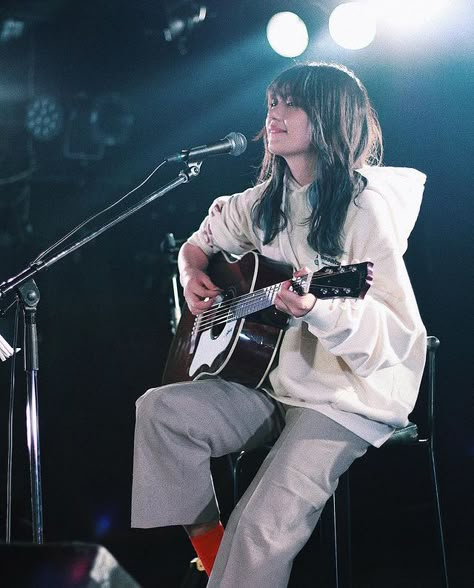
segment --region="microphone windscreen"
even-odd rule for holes
[[[225,137],[230,140],[232,144],[232,149],[230,152],[231,155],[238,156],[242,154],[246,150],[247,146],[247,140],[245,136],[241,133],[235,132],[231,132]]]

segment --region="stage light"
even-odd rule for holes
[[[281,12],[272,16],[267,25],[267,38],[270,45],[275,52],[284,57],[296,57],[302,54],[306,50],[309,38],[307,28],[302,19],[294,13],[290,12]]]
[[[40,96],[33,99],[27,107],[26,120],[26,128],[32,134],[34,138],[40,141],[48,141],[59,135],[63,127],[63,110],[57,99],[51,96]]]
[[[376,31],[376,20],[375,15],[368,5],[361,2],[349,2],[338,5],[331,14],[329,20],[329,29],[331,36],[336,43],[344,48],[354,50],[365,48],[372,42],[375,37]]]
[[[207,7],[190,0],[181,0],[172,5],[167,5],[166,9],[167,17],[167,23],[163,31],[163,36],[167,42],[176,42],[179,52],[183,55],[188,52],[187,42],[194,29],[202,25],[206,18],[207,14]]]
[[[191,6],[192,12],[171,16],[168,20],[168,24],[163,31],[164,38],[167,42],[171,42],[184,34],[191,32],[193,28],[200,24],[205,20],[207,12],[207,7],[202,5],[198,7],[194,6]]]
[[[453,0],[368,0],[368,4],[374,11],[379,19],[385,21],[389,26],[398,29],[400,33],[404,30],[409,32],[415,29],[428,24],[440,16],[453,2]]]
[[[25,28],[25,24],[23,21],[15,19],[7,19],[2,22],[0,33],[0,41],[6,43],[14,39],[20,38],[24,32]]]

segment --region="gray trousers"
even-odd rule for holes
[[[340,475],[346,471],[354,460],[365,453],[368,443],[335,422],[314,410],[297,407],[285,407],[285,422],[282,429],[282,409],[264,393],[222,380],[207,380],[166,386],[149,390],[137,402],[137,410],[132,497],[132,526],[141,528],[202,523],[217,519],[219,514],[210,473],[210,458],[257,447],[266,442],[277,440],[249,488],[237,505],[228,522],[207,588],[282,588],[287,586],[293,560],[311,535],[326,502],[335,490]]]

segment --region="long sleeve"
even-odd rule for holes
[[[212,202],[208,214],[201,224],[198,230],[189,237],[188,242],[198,246],[209,256],[220,251],[224,251],[237,255],[259,248],[262,240],[252,221],[252,210],[255,203],[263,191],[265,184],[260,184],[241,193],[230,196],[221,196]]]
[[[378,370],[403,362],[410,354],[419,337],[425,333],[419,314],[391,218],[385,202],[372,192],[366,192],[364,200],[353,219],[348,219],[348,223],[357,223],[351,233],[350,250],[354,260],[361,261],[369,259],[374,263],[374,281],[364,300],[318,300],[314,308],[304,319],[308,323],[309,329],[318,339],[327,351],[343,359],[355,374],[366,377]]]

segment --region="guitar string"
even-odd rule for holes
[[[222,311],[218,309],[206,317],[205,321],[199,321],[199,327],[197,333],[217,325],[231,321],[238,320],[255,312],[257,312],[273,305],[276,292],[275,292],[269,296],[260,296],[251,301],[246,309],[244,304],[237,308],[237,311],[243,311],[242,315],[238,312],[234,313],[232,308]],[[257,306],[260,302],[269,302],[268,305],[250,309],[250,304],[253,306]]]
[[[263,294],[268,290],[278,288],[285,282],[281,282],[276,284],[259,289],[252,292],[240,295],[235,297],[230,300],[224,301],[218,305],[221,307],[225,305],[232,305],[232,306],[240,304]],[[307,275],[295,279],[299,286],[303,279],[307,277]],[[211,308],[205,311],[200,315],[201,317],[207,314],[212,312],[213,306]]]
[[[225,301],[205,311],[197,318],[192,331],[196,334],[215,326],[229,321],[238,319],[263,309],[259,308],[251,312],[246,312],[245,306],[260,304],[263,300],[271,302],[266,308],[273,305],[273,300],[282,283],[279,283],[256,291],[239,296],[229,301]],[[313,276],[311,279],[311,285],[317,284],[318,280],[322,278],[327,278],[329,274]],[[245,313],[241,316],[235,315],[231,318],[231,311],[244,309]],[[299,286],[309,274],[293,279]],[[332,276],[341,275],[340,274],[332,274]],[[325,283],[319,286],[324,287]],[[331,286],[336,288],[339,286]]]
[[[213,322],[217,317],[226,316],[226,321],[232,309],[233,310],[239,307],[244,308],[245,304],[253,304],[258,303],[265,299],[273,299],[283,282],[282,282],[234,298],[231,300],[220,303],[203,312],[200,316],[201,319],[200,324],[207,320]],[[302,285],[309,274],[291,280],[297,285]],[[310,282],[311,286],[317,283],[318,278],[327,277],[327,274],[312,277]],[[263,309],[257,308],[254,312]]]
[[[243,302],[257,300],[259,296],[265,296],[267,292],[279,288],[283,282],[260,289],[253,292],[244,294],[227,301],[220,303],[201,313],[200,317],[205,318],[210,314],[214,315],[218,310],[223,310],[227,312],[227,306],[237,306]],[[319,279],[327,278],[329,274],[317,275],[313,275],[309,284],[318,286],[318,282]],[[293,281],[297,283],[297,285],[301,285],[303,281],[309,274],[293,279]],[[319,285],[321,287],[343,288],[345,286],[338,286],[336,285],[328,286],[324,283]],[[342,275],[340,274],[333,274],[332,277],[335,275]]]
[[[244,307],[243,301],[248,305],[251,303],[258,303],[265,299],[269,299],[269,293],[273,299],[276,291],[280,287],[280,283],[235,298],[229,301],[222,302],[217,306],[212,307],[200,315],[200,330],[205,330],[209,324],[217,324],[213,322],[218,318],[225,317],[225,321],[229,320],[230,311],[238,307]],[[311,279],[311,286],[318,282],[319,278],[327,277],[327,275],[319,275]],[[306,275],[296,279],[297,282],[301,284],[302,280],[308,276]],[[327,286],[325,283],[319,286],[322,287]],[[247,313],[241,316],[244,316],[252,313]],[[254,312],[262,309],[256,309]],[[333,285],[334,288],[339,287]],[[341,289],[343,286],[339,286]]]
[[[256,291],[250,295],[242,295],[237,303],[233,301],[238,299],[236,298],[230,301],[226,301],[218,305],[211,308],[200,315],[199,328],[198,332],[205,330],[211,326],[226,322],[231,318],[233,320],[247,315],[252,313],[247,313],[239,317],[230,317],[231,313],[236,310],[243,309],[247,310],[244,306],[256,305],[264,301],[271,301],[269,306],[273,305],[273,300],[280,287],[280,283],[262,290]],[[255,312],[264,308],[256,308]],[[217,319],[223,319],[216,323]]]
[[[230,311],[221,312],[220,314],[217,308],[215,313],[211,313],[213,316],[208,316],[205,322],[197,320],[193,328],[193,334],[198,334],[213,327],[223,324],[241,319],[255,312],[257,312],[273,305],[273,300],[269,305],[247,312],[246,311],[241,315],[231,315]],[[350,296],[344,293],[343,297],[354,298],[354,296]],[[265,298],[269,297],[261,297],[256,301],[258,302]]]

